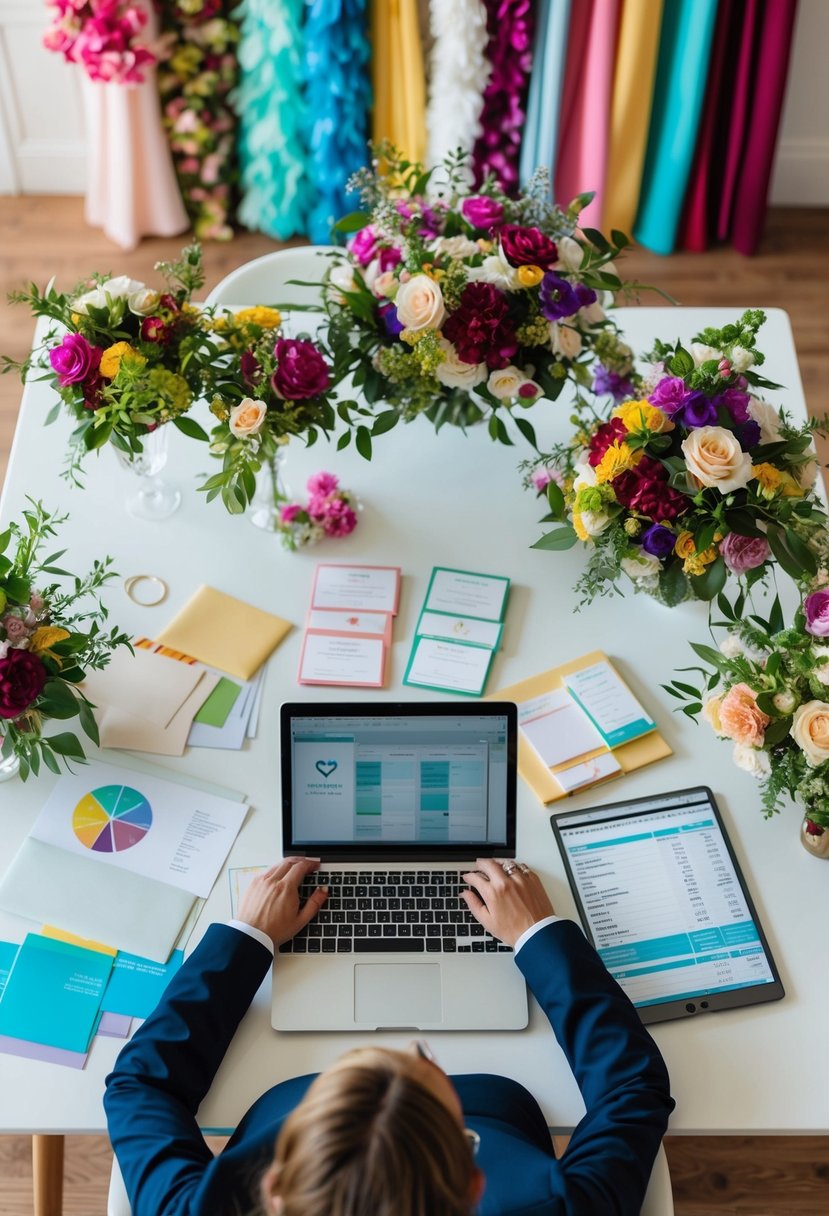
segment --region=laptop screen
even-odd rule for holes
[[[457,704],[415,702],[378,704],[289,704],[281,707],[283,852],[346,858],[433,858],[512,855],[515,847],[516,727],[514,705],[504,703]]]

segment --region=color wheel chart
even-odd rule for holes
[[[72,828],[79,842],[91,851],[104,852],[119,852],[131,848],[142,840],[151,827],[153,819],[151,807],[146,797],[139,791],[127,785],[107,785],[95,789],[84,795],[76,805],[72,817]]]

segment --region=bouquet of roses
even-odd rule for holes
[[[59,772],[58,759],[84,761],[84,750],[74,733],[63,732],[43,737],[42,728],[50,719],[65,720],[77,717],[84,732],[97,744],[98,732],[89,702],[77,687],[87,670],[105,667],[115,646],[129,645],[129,635],[104,627],[108,612],[100,600],[99,591],[114,575],[109,557],[95,564],[86,577],[73,577],[55,565],[65,551],[42,555],[43,547],[66,517],[47,513],[40,502],[30,500],[31,508],[23,512],[23,523],[13,523],[0,536],[0,733],[2,740],[1,759],[18,756],[22,778],[39,772],[41,761],[54,772]],[[67,590],[45,576],[64,576],[73,580]]]
[[[96,81],[123,83],[134,83],[143,81],[143,70],[156,62],[158,51],[139,36],[149,20],[146,8],[129,0],[47,0],[49,7],[56,10],[51,24],[44,35],[43,44],[49,50],[63,54],[66,61],[80,63],[90,78]]]
[[[336,415],[331,400],[331,369],[319,346],[308,338],[288,339],[281,335],[281,315],[276,309],[257,306],[218,316],[212,324],[220,346],[210,381],[211,411],[220,423],[212,431],[210,452],[223,460],[223,470],[207,479],[200,489],[206,492],[208,501],[220,495],[229,513],[242,513],[256,494],[256,475],[262,469],[272,477],[274,508],[286,501],[276,481],[281,450],[292,436],[303,435],[309,445],[335,425]]]
[[[4,356],[2,371],[19,370],[24,380],[35,370],[51,383],[78,423],[71,437],[68,476],[77,482],[82,456],[108,442],[129,458],[142,452],[142,437],[170,420],[190,437],[207,439],[205,432],[191,419],[183,417],[203,391],[205,373],[215,359],[217,350],[208,316],[190,304],[192,293],[204,283],[200,248],[196,245],[185,248],[177,262],[156,264],[168,287],[160,292],[126,276],[111,277],[97,276],[68,294],[60,293],[50,284],[42,293],[33,283],[28,291],[12,293],[11,302],[28,304],[35,316],[53,321],[41,343],[22,364]],[[45,420],[53,422],[60,410],[57,403]]]
[[[828,544],[825,510],[812,487],[817,469],[812,434],[827,427],[812,420],[795,427],[784,413],[753,394],[761,388],[778,388],[756,372],[765,359],[755,340],[765,314],[751,309],[737,323],[701,332],[689,350],[657,343],[644,392],[579,428],[572,441],[535,461],[531,477],[537,489],[544,469],[550,474],[543,488],[551,512],[545,517],[561,524],[536,542],[537,549],[565,549],[581,540],[590,548],[587,569],[578,586],[585,601],[618,588],[618,577],[624,572],[637,587],[672,605],[692,596],[710,601],[722,590],[729,572],[743,578],[749,587],[763,579],[775,561],[795,580],[814,575]]]
[[[349,235],[346,255],[334,260],[323,278],[328,344],[333,352],[336,382],[350,374],[368,403],[385,402],[390,408],[377,418],[372,434],[424,412],[438,427],[445,422],[466,425],[486,419],[493,439],[511,443],[505,419],[512,417],[524,437],[535,444],[534,429],[521,413],[541,398],[556,399],[569,382],[578,392],[593,385],[592,364],[601,359],[600,391],[628,382],[633,359],[603,307],[604,294],[624,287],[610,262],[629,242],[623,233],[613,232],[610,242],[597,230],[577,228],[578,212],[592,196],[580,196],[566,212],[550,203],[546,176],[540,171],[519,198],[508,197],[491,177],[471,194],[463,158],[449,159],[436,171],[404,160],[396,150],[383,144],[377,150],[379,170],[360,170],[349,184],[361,194],[365,209],[343,218],[336,227]]]
[[[287,501],[279,508],[278,527],[285,547],[292,551],[304,546],[313,544],[325,538],[341,538],[350,534],[357,526],[356,499],[351,492],[340,488],[338,478],[330,473],[322,471],[309,478],[306,484],[309,500],[304,506],[300,503]]]
[[[755,614],[745,615],[746,597],[741,591],[733,605],[721,594],[718,604],[726,620],[717,624],[728,631],[719,648],[693,643],[692,648],[707,666],[682,669],[701,675],[703,690],[676,679],[664,688],[684,703],[683,712],[694,719],[701,713],[719,737],[733,742],[733,762],[759,779],[762,785],[762,803],[767,818],[779,810],[784,793],[801,802],[806,813],[806,836],[817,840],[829,826],[829,590],[829,575],[823,569],[798,610],[791,627],[786,627],[777,597],[767,620]]]

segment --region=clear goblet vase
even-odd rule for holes
[[[284,446],[279,446],[272,456],[264,458],[260,469],[256,476],[256,490],[248,508],[248,518],[254,526],[263,530],[274,532],[278,529],[280,507],[290,500],[290,490],[284,480],[285,450]]]
[[[116,456],[121,467],[129,471],[134,477],[132,487],[125,500],[128,513],[135,518],[151,521],[163,520],[173,514],[180,506],[181,494],[178,488],[157,476],[166,463],[168,451],[168,427],[164,425],[143,437],[143,452],[131,456],[116,449]]]

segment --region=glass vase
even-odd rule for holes
[[[0,757],[0,783],[10,780],[18,775],[20,767],[20,761],[17,753],[11,753],[8,757],[4,758]]]
[[[813,856],[824,859],[829,859],[829,829],[817,828],[807,813],[801,822],[800,835],[801,845]]]
[[[132,475],[131,487],[125,501],[127,511],[134,518],[150,521],[158,521],[167,518],[177,510],[182,500],[179,489],[157,476],[166,463],[168,452],[168,427],[163,425],[143,437],[143,452],[131,456],[116,449],[116,454],[119,464]]]
[[[254,526],[263,530],[274,532],[278,530],[280,507],[290,500],[290,490],[284,478],[284,469],[286,456],[284,446],[279,446],[272,456],[264,458],[260,469],[256,476],[256,490],[248,509],[248,518]]]

